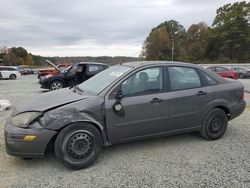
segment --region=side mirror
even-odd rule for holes
[[[119,102],[121,100],[123,96],[121,91],[118,91],[116,94],[116,98]]]

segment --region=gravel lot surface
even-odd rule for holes
[[[3,125],[5,120],[11,112],[11,110],[0,112],[0,187],[103,187],[207,187],[250,187],[250,106],[248,106],[244,113],[238,118],[230,122],[225,136],[219,140],[215,141],[206,141],[197,134],[187,134],[158,139],[112,146],[104,149],[97,161],[94,165],[87,169],[76,171],[68,170],[56,160],[53,154],[50,154],[43,159],[24,160],[8,156],[5,151],[3,135]],[[0,80],[0,99],[9,99],[13,105],[17,104],[36,95],[42,94],[44,91],[40,89],[35,76],[24,76],[19,80]],[[250,92],[250,79],[248,80],[242,80],[247,90]],[[250,103],[250,94],[246,93],[245,98]]]

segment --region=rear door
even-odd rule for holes
[[[168,131],[173,131],[198,127],[201,125],[201,121],[202,119],[200,113],[202,105],[205,105],[207,92],[202,87],[202,82],[199,73],[195,68],[182,66],[170,66],[166,69],[168,69],[170,91],[168,95],[167,103],[168,115],[169,115],[168,122]]]
[[[100,72],[105,69],[105,66],[96,64],[87,64],[85,76],[85,80],[86,80]]]

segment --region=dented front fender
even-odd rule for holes
[[[103,142],[105,145],[108,144],[107,139],[105,121],[105,114],[103,109],[104,103],[104,99],[101,97],[96,96],[94,97],[90,97],[90,98],[66,105],[60,107],[49,111],[45,112],[43,116],[39,121],[40,124],[45,128],[52,130],[60,131],[60,130],[69,125],[78,122],[87,122],[93,124],[101,133],[103,138]]]

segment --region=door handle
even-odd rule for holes
[[[149,102],[152,103],[158,103],[163,102],[163,99],[158,98],[154,98]]]
[[[201,91],[200,91],[196,94],[199,96],[208,94],[206,93],[208,92]]]

